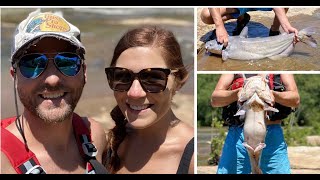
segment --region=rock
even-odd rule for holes
[[[288,147],[288,151],[290,163],[292,168],[295,169],[316,169],[320,170],[320,153],[319,155],[320,150],[320,146],[314,146],[316,147],[310,146],[298,146],[296,147]]]
[[[307,141],[308,145],[315,146],[320,146],[320,136],[307,136]]]

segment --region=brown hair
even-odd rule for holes
[[[176,76],[176,81],[179,86],[183,86],[186,81],[188,77],[188,72],[182,61],[182,57],[181,53],[180,46],[174,35],[171,31],[159,27],[153,26],[147,26],[130,30],[122,36],[115,48],[112,60],[110,65],[111,67],[116,65],[117,60],[121,54],[121,53],[130,48],[135,47],[149,47],[160,48],[163,57],[169,69],[178,69],[179,71],[173,74]],[[115,122],[116,126],[108,133],[107,151],[107,155],[103,157],[103,162],[109,172],[114,173],[119,170],[120,166],[120,160],[117,151],[119,146],[125,137],[126,135],[126,126],[127,121],[121,111],[118,105],[110,113],[112,118]]]

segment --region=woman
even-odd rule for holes
[[[185,83],[188,77],[188,73],[183,63],[180,47],[172,32],[156,27],[143,27],[128,31],[120,40],[115,49],[110,67],[105,69],[107,76],[109,85],[114,91],[114,95],[118,105],[110,113],[116,125],[108,134],[108,138],[107,153],[104,157],[104,163],[109,172],[114,173],[138,173],[149,174],[153,173],[157,174],[164,173],[193,173],[194,162],[193,161],[193,127],[191,127],[176,117],[171,108],[172,99],[175,94]]]

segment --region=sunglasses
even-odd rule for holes
[[[119,67],[107,67],[109,68],[105,68],[105,73],[106,73],[109,85],[112,90],[117,91],[123,92],[129,90],[134,80],[137,79],[139,80],[141,86],[145,92],[154,93],[158,93],[163,91],[166,89],[168,77],[170,73],[178,72],[178,70],[173,70],[165,68],[152,68],[142,69],[140,72],[136,73],[128,69]]]
[[[34,79],[40,76],[44,71],[48,65],[49,59],[53,59],[55,65],[60,72],[66,76],[75,76],[80,70],[83,61],[82,60],[80,56],[74,53],[64,52],[55,54],[54,58],[48,58],[45,54],[35,53],[25,55],[21,57],[17,64],[19,68],[21,73],[24,77]]]

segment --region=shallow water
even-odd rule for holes
[[[297,43],[293,53],[288,57],[277,60],[266,59],[254,60],[242,61],[244,60],[233,60],[229,59],[225,61],[222,60],[221,56],[212,55],[205,52],[203,44],[197,49],[200,49],[197,56],[197,69],[200,71],[315,71],[320,70],[320,63],[319,59],[320,55],[320,10],[317,10],[312,16],[308,15],[302,15],[294,16],[290,17],[290,21],[293,26],[298,29],[301,29],[312,26],[316,28],[317,32],[313,36],[318,43],[318,48],[312,48],[307,45],[303,43]],[[249,38],[260,37],[264,37],[268,36],[270,26],[273,20],[269,18],[262,18],[260,22],[251,21],[248,23],[249,33]],[[230,36],[236,24],[233,20],[232,22],[226,23],[226,28]],[[212,32],[208,32],[207,34],[200,38],[204,41],[208,40]]]
[[[127,30],[147,23],[161,26],[170,30],[175,34],[180,44],[184,62],[186,64],[194,64],[194,33],[193,18],[194,12],[193,8],[108,8],[110,9],[100,8],[90,9],[86,8],[66,9],[60,9],[63,13],[65,18],[81,30],[81,39],[86,49],[86,54],[87,72],[88,80],[78,105],[78,107],[86,103],[86,99],[101,98],[107,96],[114,96],[107,83],[106,76],[103,69],[109,65],[113,54],[113,49],[120,38]],[[26,17],[33,9],[14,9],[2,8],[1,15],[1,67],[1,105],[1,117],[4,118],[15,114],[13,94],[13,82],[10,76],[9,71],[10,64],[9,62],[11,43],[12,45],[12,36],[17,23]],[[194,88],[193,87],[194,82],[193,77],[194,72],[191,68],[190,77],[179,93],[183,93],[193,95]],[[101,109],[102,104],[97,104],[96,109]],[[96,111],[93,107],[91,111]]]

